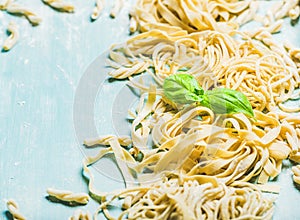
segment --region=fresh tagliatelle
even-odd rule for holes
[[[3,0],[1,1],[0,2],[0,10],[6,10],[7,6],[13,1],[11,0]]]
[[[180,30],[184,30],[190,33],[206,30],[215,30],[223,32],[227,32],[231,30],[238,29],[239,26],[254,19],[258,6],[258,2],[254,1],[196,1],[186,0],[182,1],[168,0],[138,0],[131,13],[132,17],[136,18],[139,24],[140,30],[143,32],[153,29],[162,29],[169,32],[175,32]]]
[[[286,102],[299,96],[298,88],[300,81],[298,61],[298,50],[292,46],[278,44],[270,34],[280,31],[283,20],[277,20],[270,26],[266,26],[251,32],[244,32],[233,30],[226,32],[207,30],[190,33],[183,29],[177,29],[173,31],[151,29],[130,39],[126,43],[112,46],[107,64],[114,69],[108,74],[115,79],[128,79],[128,85],[140,91],[140,101],[135,111],[130,110],[129,115],[132,119],[130,137],[103,136],[95,140],[88,140],[83,143],[88,147],[98,144],[107,146],[100,150],[98,154],[84,160],[84,173],[90,177],[89,188],[91,193],[101,198],[99,207],[94,217],[101,211],[109,219],[113,219],[109,212],[109,205],[118,198],[124,199],[123,211],[117,219],[150,219],[271,219],[273,211],[273,202],[257,195],[262,191],[279,193],[279,187],[267,183],[280,174],[283,160],[290,159],[296,162],[300,162],[299,144],[300,140],[299,114],[290,114],[300,109],[287,107]],[[165,98],[162,86],[166,77],[178,73],[184,73],[193,76],[204,90],[221,87],[240,91],[247,96],[254,110],[254,117],[250,118],[241,113],[226,115],[215,114],[211,109],[196,104],[188,105],[179,105]],[[102,192],[97,190],[92,172],[88,168],[107,154],[113,154],[124,179],[126,189],[113,192]],[[227,192],[236,190],[243,195],[247,193],[248,208],[241,208],[242,195],[237,201],[234,194],[221,194],[220,188]],[[206,187],[209,182],[211,190],[218,193],[207,198],[201,188]],[[185,195],[200,195],[194,200],[184,200]],[[222,200],[231,204],[222,204]],[[131,19],[139,19],[133,15]],[[149,83],[149,75],[153,81]],[[254,185],[248,181],[259,183]],[[251,207],[255,207],[255,212]]]
[[[8,200],[6,204],[7,206],[8,211],[12,216],[13,220],[24,220],[26,219],[21,213],[19,210],[18,204],[15,201],[11,199],[9,200]]]
[[[87,211],[86,212],[79,209],[75,211],[73,215],[73,216],[70,217],[69,220],[92,220],[92,218],[91,214]]]
[[[70,191],[64,190],[59,190],[51,188],[48,188],[47,191],[48,195],[54,197],[62,201],[69,202],[74,202],[80,204],[87,204],[89,200],[89,195],[88,195],[85,193],[74,193]]]
[[[8,3],[6,7],[6,11],[9,13],[19,15],[25,16],[32,25],[38,25],[43,20],[31,10],[24,6],[17,3],[11,2],[13,3]]]
[[[292,167],[293,177],[293,181],[298,184],[300,184],[300,165],[297,165]]]
[[[170,33],[184,30],[190,33],[206,30],[214,30],[222,32],[229,32],[237,29],[241,26],[253,20],[261,22],[266,27],[271,25],[278,20],[289,16],[292,20],[296,20],[300,14],[300,7],[299,0],[280,0],[273,3],[266,11],[265,16],[257,13],[260,5],[260,1],[236,1],[232,0],[224,1],[219,1],[215,0],[209,1],[199,1],[185,0],[181,1],[171,0],[138,0],[136,4],[133,8],[130,14],[138,22],[139,30],[143,32],[155,29],[159,29],[164,30]]]
[[[241,182],[236,182],[231,186],[227,186],[222,183],[207,182],[202,184],[195,180],[181,181],[177,179],[170,179],[149,186],[132,188],[123,191],[106,202],[102,203],[99,210],[102,210],[107,214],[107,206],[118,197],[125,198],[123,206],[126,210],[119,215],[118,219],[146,219],[187,219],[191,220],[206,219],[271,219],[274,207],[272,207],[273,201],[269,199],[264,198],[259,190],[252,184]],[[107,215],[108,218],[112,219]]]
[[[300,80],[299,71],[296,65],[283,47],[278,44],[271,38],[264,38],[265,44],[263,44],[250,38],[247,34],[239,33],[247,40],[236,40],[227,34],[214,31],[204,31],[188,35],[184,33],[178,33],[174,36],[163,31],[153,30],[132,38],[122,45],[114,45],[110,53],[111,61],[109,64],[116,69],[109,74],[113,77],[119,79],[128,78],[144,71],[151,71],[152,67],[156,71],[151,73],[158,84],[162,85],[163,81],[168,75],[173,74],[182,68],[187,68],[186,73],[190,74],[197,78],[201,86],[205,89],[215,86],[221,86],[241,91],[248,97],[251,103],[254,108],[261,111],[266,108],[269,111],[273,110],[278,104],[286,101],[294,95],[295,88],[298,87]]]
[[[42,0],[44,3],[57,10],[63,12],[73,13],[75,10],[75,8],[73,4],[66,2],[62,0]]]
[[[113,69],[109,73],[110,77],[120,80],[128,80],[128,85],[137,91],[139,102],[135,109],[129,109],[128,114],[131,122],[130,135],[118,136],[111,134],[85,140],[84,145],[89,148],[101,145],[99,152],[95,155],[85,157],[83,161],[83,175],[88,177],[88,187],[91,197],[100,203],[92,218],[96,219],[101,211],[107,219],[176,219],[180,220],[217,219],[272,219],[275,200],[265,197],[262,192],[279,193],[281,187],[267,182],[280,175],[283,160],[289,159],[300,164],[300,126],[299,107],[291,107],[286,102],[299,97],[300,74],[300,50],[289,44],[279,44],[271,34],[281,32],[285,16],[295,21],[300,16],[299,0],[286,0],[276,1],[265,15],[258,15],[259,1],[214,0],[210,1],[174,0],[138,0],[130,13],[130,32],[142,31],[124,43],[112,46],[106,64]],[[166,78],[177,73],[184,73],[194,77],[205,91],[220,87],[239,91],[247,97],[253,109],[253,118],[242,113],[226,114],[217,114],[211,109],[196,103],[185,105],[172,102],[164,94],[163,85]],[[99,190],[90,167],[109,154],[113,156],[124,180],[125,188],[109,192]],[[48,188],[47,192],[49,196],[65,202],[87,204],[90,198],[88,194]],[[24,14],[34,25],[34,15],[8,0],[0,4],[1,9],[13,13]],[[58,10],[73,12],[74,7],[60,0],[43,0],[43,2]],[[96,21],[104,7],[104,0],[97,0],[91,18]],[[84,219],[92,219],[90,213],[77,209],[69,220]],[[117,200],[122,200],[122,208],[117,217],[112,216],[110,209]],[[249,21],[259,21],[263,26],[249,30],[238,29]],[[116,0],[110,15],[115,18],[123,6],[124,0]],[[15,203],[10,201],[8,208],[13,216],[22,218]],[[294,182],[300,184],[300,170],[298,165],[292,168]]]
[[[10,22],[8,26],[7,30],[10,34],[8,38],[4,41],[3,48],[4,51],[8,51],[8,50],[12,49],[17,42],[19,38],[19,31],[17,26],[14,22]]]
[[[91,15],[91,19],[94,20],[96,20],[100,15],[104,7],[104,0],[96,0],[95,6]]]
[[[147,214],[148,206],[144,202],[143,197],[149,188],[162,186],[162,179],[174,177],[183,184],[188,181],[196,181],[201,184],[211,181],[215,185],[221,184],[238,186],[237,182],[245,182],[257,176],[259,183],[266,183],[270,177],[275,177],[279,174],[282,160],[287,158],[290,153],[299,149],[282,140],[290,137],[290,133],[284,133],[289,129],[287,124],[282,126],[276,115],[263,113],[255,111],[255,122],[240,114],[225,117],[217,116],[209,109],[204,107],[191,107],[175,111],[156,95],[155,88],[151,87],[147,97],[142,95],[143,101],[132,124],[138,127],[133,127],[131,134],[133,149],[128,151],[120,145],[126,146],[130,143],[126,137],[118,138],[111,135],[102,137],[95,141],[85,141],[86,146],[91,146],[96,144],[109,145],[93,157],[87,157],[84,162],[84,170],[90,177],[89,189],[91,193],[103,199],[98,211],[102,211],[111,220],[107,207],[111,201],[121,196],[126,197],[124,206],[125,210],[120,219],[128,214],[128,219],[136,219],[139,215],[141,219],[150,218],[151,214],[155,218],[159,215],[165,215],[165,220],[173,214],[180,216],[185,215],[183,209],[179,209],[177,215],[170,205],[168,209],[169,200],[163,205],[158,205],[161,197],[157,198],[158,204],[153,201],[154,205],[149,207],[149,215]],[[100,192],[95,188],[93,175],[88,167],[109,153],[113,153],[124,178],[127,189],[111,193]],[[264,214],[245,214],[248,218],[267,219],[272,215],[272,203],[268,204]],[[157,147],[152,149],[147,148],[146,142],[150,137]],[[131,174],[134,170],[138,175],[139,188],[134,186],[135,181]],[[277,187],[268,187],[263,186],[261,190],[278,192]],[[209,206],[216,211],[212,215],[222,219],[219,215],[218,206]],[[182,185],[174,185],[169,189],[174,191],[181,190]],[[188,203],[180,204],[171,197],[175,207],[182,205],[190,207]],[[141,163],[135,159],[138,153],[144,154]],[[251,190],[251,205],[258,201]],[[181,193],[188,193],[189,188],[184,186]],[[186,208],[188,213],[193,213],[198,211]],[[153,191],[150,191],[150,198],[156,195]],[[211,219],[211,216],[204,215],[203,219]],[[229,194],[228,200],[234,199],[233,195]],[[229,215],[228,210],[224,209],[224,215]],[[194,190],[199,190],[198,195],[201,195],[200,186]],[[197,219],[196,214],[190,214],[195,216],[190,219]],[[245,193],[243,189],[239,189],[240,193]],[[142,173],[145,169],[149,173]],[[246,218],[241,215],[241,219]]]

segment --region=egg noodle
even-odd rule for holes
[[[188,180],[180,183],[178,179],[171,179],[143,188],[134,188],[137,192],[133,194],[133,190],[125,190],[117,196],[121,197],[125,197],[126,204],[122,207],[127,209],[121,213],[118,219],[123,219],[123,217],[130,219],[189,219],[193,220],[202,219],[270,219],[273,211],[272,200],[263,199],[261,192],[251,184],[242,182],[236,182],[231,186],[227,186],[221,183],[214,183],[208,182],[201,184],[197,181]],[[106,205],[105,201],[101,206],[106,214]],[[113,219],[109,215],[105,215],[109,219]],[[115,196],[112,200],[117,198]]]
[[[158,29],[173,33],[179,30],[184,30],[190,33],[206,30],[215,30],[221,32],[226,32],[237,29],[241,26],[253,20],[260,21],[265,26],[269,26],[275,21],[288,16],[295,21],[300,15],[299,0],[284,0],[273,2],[271,9],[267,10],[266,15],[258,15],[257,13],[260,2],[258,1],[217,0],[205,0],[201,1],[187,0],[182,1],[170,0],[138,0],[132,11],[131,15],[139,24],[140,31],[144,32],[149,30]]]
[[[293,181],[298,184],[300,184],[300,165],[297,165],[292,167],[293,177]]]
[[[11,49],[16,44],[18,39],[19,39],[19,31],[17,26],[16,23],[12,22],[10,22],[8,26],[7,30],[10,34],[8,38],[5,40],[2,49],[3,47],[3,50],[7,51]]]
[[[95,6],[92,13],[91,18],[92,20],[96,20],[100,15],[104,7],[104,0],[96,0]]]
[[[92,218],[91,214],[87,211],[86,212],[79,209],[75,211],[73,215],[73,216],[70,217],[69,220],[92,220]]]
[[[113,70],[109,73],[110,77],[120,80],[128,80],[128,86],[138,91],[139,102],[135,109],[130,109],[128,114],[132,121],[129,136],[105,135],[98,138],[85,140],[84,144],[87,148],[101,144],[98,154],[83,159],[83,175],[89,178],[88,187],[90,195],[100,203],[92,218],[96,219],[101,211],[107,219],[256,219],[271,219],[274,211],[274,199],[265,197],[261,191],[279,193],[279,187],[268,182],[280,174],[283,160],[289,159],[300,164],[300,126],[299,107],[291,107],[287,102],[299,98],[300,70],[300,49],[293,46],[288,43],[280,44],[271,35],[280,32],[283,25],[283,18],[297,19],[300,13],[299,0],[283,0],[272,3],[272,7],[263,15],[258,14],[260,1],[214,0],[210,1],[182,0],[138,0],[130,13],[130,32],[141,31],[123,44],[112,45],[107,63]],[[216,114],[210,109],[196,104],[180,105],[165,98],[162,86],[167,77],[177,73],[185,73],[193,76],[204,90],[220,87],[236,90],[246,95],[254,110],[254,117],[250,118],[241,113],[222,115]],[[125,188],[109,192],[100,191],[96,186],[94,175],[90,167],[108,154],[112,154],[124,180]],[[48,194],[64,201],[76,201],[87,205],[89,198],[87,194],[78,195],[68,191],[48,189]],[[93,20],[98,18],[104,6],[104,0],[98,0],[91,16]],[[112,216],[109,208],[120,199],[123,205],[118,216]],[[70,219],[92,219],[88,212],[77,210]],[[117,0],[110,14],[112,18],[116,16],[124,4],[124,0]],[[251,21],[259,21],[263,26],[249,30],[239,28]],[[10,201],[8,208],[13,216],[18,214],[18,206]],[[299,165],[292,169],[295,183],[299,183]],[[10,1],[5,1],[0,7],[14,13],[10,5]],[[24,14],[31,21],[35,15],[19,9],[19,13]]]
[[[89,176],[89,187],[90,193],[100,198],[100,205],[94,216],[101,212],[109,219],[116,219],[109,212],[109,206],[119,199],[123,200],[123,210],[117,219],[271,219],[274,211],[273,200],[262,197],[261,191],[279,193],[279,186],[267,183],[281,173],[282,160],[289,159],[300,163],[299,143],[300,132],[298,108],[287,106],[286,102],[299,97],[298,87],[300,82],[299,69],[300,54],[298,49],[288,44],[280,44],[274,40],[272,34],[281,31],[284,17],[298,18],[299,1],[282,1],[276,4],[263,16],[257,15],[259,3],[255,1],[185,1],[139,0],[131,12],[130,27],[131,32],[139,29],[142,33],[131,38],[125,43],[112,46],[106,63],[114,69],[108,74],[114,79],[128,79],[128,86],[140,91],[140,100],[136,110],[129,110],[129,115],[132,119],[130,137],[120,137],[109,135],[83,142],[87,147],[98,145],[106,146],[95,156],[86,158],[83,163],[84,173]],[[216,115],[208,108],[196,105],[183,106],[174,103],[164,97],[162,86],[166,77],[181,72],[194,76],[205,91],[215,87],[224,87],[239,91],[246,95],[254,110],[254,118],[249,118],[240,113],[231,115]],[[114,154],[118,166],[123,176],[126,188],[112,192],[100,192],[95,185],[94,176],[89,167],[108,154]],[[264,26],[250,31],[238,30],[240,26],[252,20],[260,21]],[[153,81],[149,83],[149,75]],[[149,140],[154,145],[149,146]]]
[[[5,8],[4,8],[8,13],[17,15],[21,15],[27,18],[28,21],[33,25],[39,25],[42,20],[39,16],[30,9],[20,4],[13,2],[15,1],[10,0],[5,4]]]
[[[43,0],[44,3],[55,9],[59,11],[65,12],[72,13],[75,11],[75,6],[73,4],[66,2],[62,0]]]
[[[89,200],[89,195],[88,195],[85,193],[74,193],[70,191],[65,190],[61,190],[50,188],[48,188],[47,191],[48,195],[54,197],[62,201],[71,202],[75,202],[81,204],[87,204]]]
[[[18,204],[15,201],[11,199],[9,200],[8,200],[6,204],[7,206],[8,211],[11,215],[13,219],[20,220],[24,220],[26,219],[21,213],[19,210]]]

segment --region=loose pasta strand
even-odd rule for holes
[[[22,15],[25,16],[32,25],[37,25],[43,20],[38,16],[34,13],[34,12],[27,8],[21,5],[11,2],[13,3],[8,4],[6,8],[6,11],[12,14]]]
[[[7,208],[9,212],[12,216],[14,220],[24,220],[26,219],[21,213],[19,210],[19,208],[17,204],[14,200],[10,199],[11,200],[8,200],[6,204],[7,206]]]
[[[19,31],[17,26],[14,22],[10,22],[8,26],[7,30],[10,34],[9,36],[5,41],[3,45],[3,50],[8,51],[16,44],[19,38]]]
[[[271,219],[273,211],[272,202],[274,201],[263,198],[262,194],[256,187],[249,183],[236,182],[231,186],[226,186],[219,181],[216,186],[209,182],[201,184],[195,180],[188,180],[181,183],[176,179],[161,181],[148,186],[143,189],[139,188],[129,190],[125,190],[119,196],[135,200],[130,206],[117,217],[121,220],[126,214],[128,219],[144,219],[148,218],[159,219],[168,219],[172,218],[181,219],[234,219],[232,218],[241,219],[249,218],[254,219]],[[106,207],[116,198],[116,196],[111,200],[103,203],[100,207],[106,214],[110,216]],[[229,207],[232,201],[234,205]]]
[[[94,20],[98,19],[98,18],[100,15],[104,7],[104,5],[105,1],[103,0],[96,0],[95,6],[91,15],[91,19]]]
[[[292,167],[293,177],[293,181],[298,184],[300,184],[300,165],[297,165]]]
[[[89,211],[87,211],[85,212],[79,209],[75,211],[73,215],[73,216],[70,217],[69,220],[91,220],[93,219],[91,213],[90,215]]]
[[[89,200],[89,196],[87,194],[83,193],[74,193],[70,191],[63,190],[59,190],[51,188],[49,188],[48,187],[47,192],[49,195],[54,197],[62,201],[71,202],[75,202],[81,204],[87,204]]]
[[[113,19],[114,18],[118,15],[124,4],[124,0],[115,0],[113,8],[111,10],[110,15]]]
[[[57,10],[60,11],[69,13],[73,13],[75,10],[75,6],[73,4],[66,2],[62,0],[42,0],[44,3]]]
[[[1,1],[0,2],[0,10],[6,10],[8,5],[13,1],[11,0],[3,0]]]

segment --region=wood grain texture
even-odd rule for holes
[[[26,19],[10,15],[0,10],[0,42],[1,46],[6,36],[6,25],[12,20],[18,24],[20,31],[20,39],[14,48],[6,53],[0,53],[0,219],[7,219],[5,212],[6,208],[5,201],[13,197],[19,205],[20,211],[29,219],[68,219],[74,212],[76,208],[50,202],[45,197],[47,187],[53,187],[71,190],[75,192],[87,192],[86,184],[81,176],[81,163],[83,155],[80,149],[81,145],[77,140],[73,125],[73,105],[74,95],[81,76],[90,63],[113,43],[121,42],[128,37],[128,4],[116,19],[109,18],[109,8],[111,3],[107,2],[107,9],[96,22],[90,22],[90,14],[94,6],[94,1],[72,1],[76,8],[74,14],[59,13],[45,5],[40,1],[30,0],[23,2],[43,18],[43,22],[38,26],[32,27]],[[97,204],[92,202],[88,206],[79,208],[95,210]]]
[[[45,197],[47,188],[52,187],[70,190],[76,192],[87,192],[87,187],[81,175],[81,162],[84,156],[74,130],[73,113],[73,103],[76,90],[82,75],[91,62],[108,49],[111,44],[121,42],[128,38],[128,4],[116,19],[109,18],[110,4],[107,0],[107,7],[99,19],[94,22],[90,22],[89,18],[95,2],[75,0],[71,2],[76,6],[74,14],[68,14],[60,13],[46,6],[41,1],[29,0],[23,2],[43,18],[43,22],[38,26],[32,27],[26,19],[10,15],[0,10],[0,43],[3,43],[6,36],[5,28],[11,19],[20,26],[20,40],[12,50],[6,53],[0,53],[0,219],[7,219],[5,212],[6,208],[5,201],[12,197],[19,205],[20,211],[29,219],[37,220],[58,219],[68,219],[74,212],[76,208],[50,202]],[[300,213],[298,206],[300,199],[300,193],[293,185],[289,168],[290,164],[285,165],[282,173],[277,180],[283,186],[276,204],[275,219],[299,219]],[[98,128],[103,132],[113,132],[112,126],[102,126],[111,122],[109,111],[100,116],[101,110],[109,107],[109,103],[114,96],[109,96],[105,87],[96,102]],[[99,173],[96,183],[102,190],[110,190],[124,185],[117,181],[115,182]],[[298,23],[297,28],[299,35],[287,36],[294,43],[299,46],[300,27]],[[98,205],[92,201],[85,207],[79,207],[83,209],[87,209],[93,212]],[[112,165],[110,172],[118,172]]]

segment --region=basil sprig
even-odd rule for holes
[[[165,97],[174,102],[180,104],[189,104],[198,103],[203,106],[207,107],[217,114],[224,114],[243,113],[250,117],[255,117],[250,103],[246,96],[242,93],[238,91],[225,88],[215,88],[212,90],[204,91],[193,76],[186,74],[175,74],[168,77],[164,80],[163,88]]]

